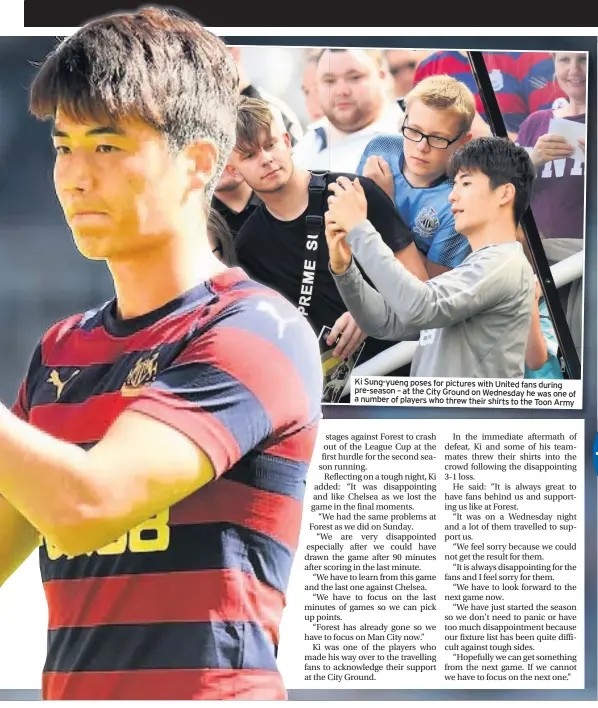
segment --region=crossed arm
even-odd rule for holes
[[[164,423],[137,411],[126,411],[116,420],[103,439],[89,451],[45,434],[1,406],[0,411],[0,523],[0,585],[19,566],[38,544],[40,534],[69,555],[79,555],[102,547],[149,518],[176,503],[213,479],[214,469],[209,459],[189,437]]]

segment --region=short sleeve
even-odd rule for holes
[[[31,397],[31,387],[36,374],[41,367],[41,355],[42,343],[40,340],[35,348],[27,369],[27,372],[19,387],[16,399],[11,409],[12,413],[25,422],[29,421]],[[47,333],[44,337],[46,339]]]
[[[220,315],[208,329],[196,335],[172,364],[158,374],[153,384],[141,390],[128,407],[157,419],[185,434],[210,458],[217,476],[222,475],[250,451],[261,446],[281,443],[288,437],[319,420],[322,385],[322,373],[317,339],[302,315],[292,305],[269,289],[262,288],[263,295],[248,297]]]
[[[362,177],[365,164],[370,156],[380,154],[376,152],[376,137],[367,144],[361,157],[355,174]]]
[[[360,160],[357,170],[357,174],[361,176],[363,173],[367,159],[371,156],[379,156],[384,158],[388,164],[395,180],[395,186],[400,173],[401,158],[403,154],[403,136],[394,134],[380,134],[373,138],[367,145]]]
[[[17,397],[11,409],[16,416],[22,420],[28,422],[29,416],[29,403],[27,399],[27,379],[24,379],[21,383],[18,392]]]
[[[383,190],[370,179],[365,177],[360,177],[359,180],[364,190],[367,202],[367,218],[381,236],[383,240],[395,253],[404,249],[413,243],[413,236],[408,227],[401,218],[391,199],[385,194]]]
[[[450,223],[442,224],[433,239],[427,254],[428,259],[439,265],[449,268],[453,268],[461,264],[466,257],[471,253],[471,247],[467,238],[455,230],[451,218]]]
[[[529,143],[531,143],[531,137],[529,133],[530,120],[531,116],[529,116],[525,119],[524,119],[520,126],[517,138],[517,143],[522,147],[535,147]]]

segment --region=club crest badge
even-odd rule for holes
[[[158,360],[159,352],[157,352],[150,357],[144,357],[138,360],[129,372],[121,390],[122,395],[127,396],[133,396],[137,394],[141,388],[154,381],[158,372]]]
[[[416,216],[413,230],[420,236],[424,238],[430,238],[436,233],[440,225],[439,217],[436,211],[433,207],[424,207]]]

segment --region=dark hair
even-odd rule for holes
[[[448,169],[448,176],[453,180],[459,170],[472,170],[479,171],[487,176],[493,189],[508,183],[513,184],[516,192],[514,202],[514,216],[515,224],[519,225],[522,217],[529,205],[537,172],[526,149],[516,145],[507,138],[495,137],[481,137],[471,141],[457,151],[453,156]]]
[[[136,12],[110,15],[90,22],[59,44],[44,62],[31,87],[30,110],[39,119],[54,119],[58,108],[76,121],[105,120],[116,122],[127,117],[138,117],[164,134],[171,148],[176,152],[200,138],[213,139],[219,150],[218,171],[206,188],[206,198],[210,198],[234,144],[239,79],[235,63],[224,43],[194,20],[178,10],[145,8]]]
[[[230,267],[237,265],[236,253],[234,246],[232,233],[227,223],[220,213],[215,208],[211,207],[208,216],[207,230],[213,234],[219,245],[220,255],[219,259],[226,265]]]

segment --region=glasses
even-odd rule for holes
[[[427,135],[418,130],[410,127],[405,124],[407,120],[407,115],[401,130],[405,138],[414,142],[420,142],[425,138],[428,144],[431,148],[442,149],[447,149],[450,145],[454,143],[463,135],[464,130],[455,138],[451,140],[439,136]]]

